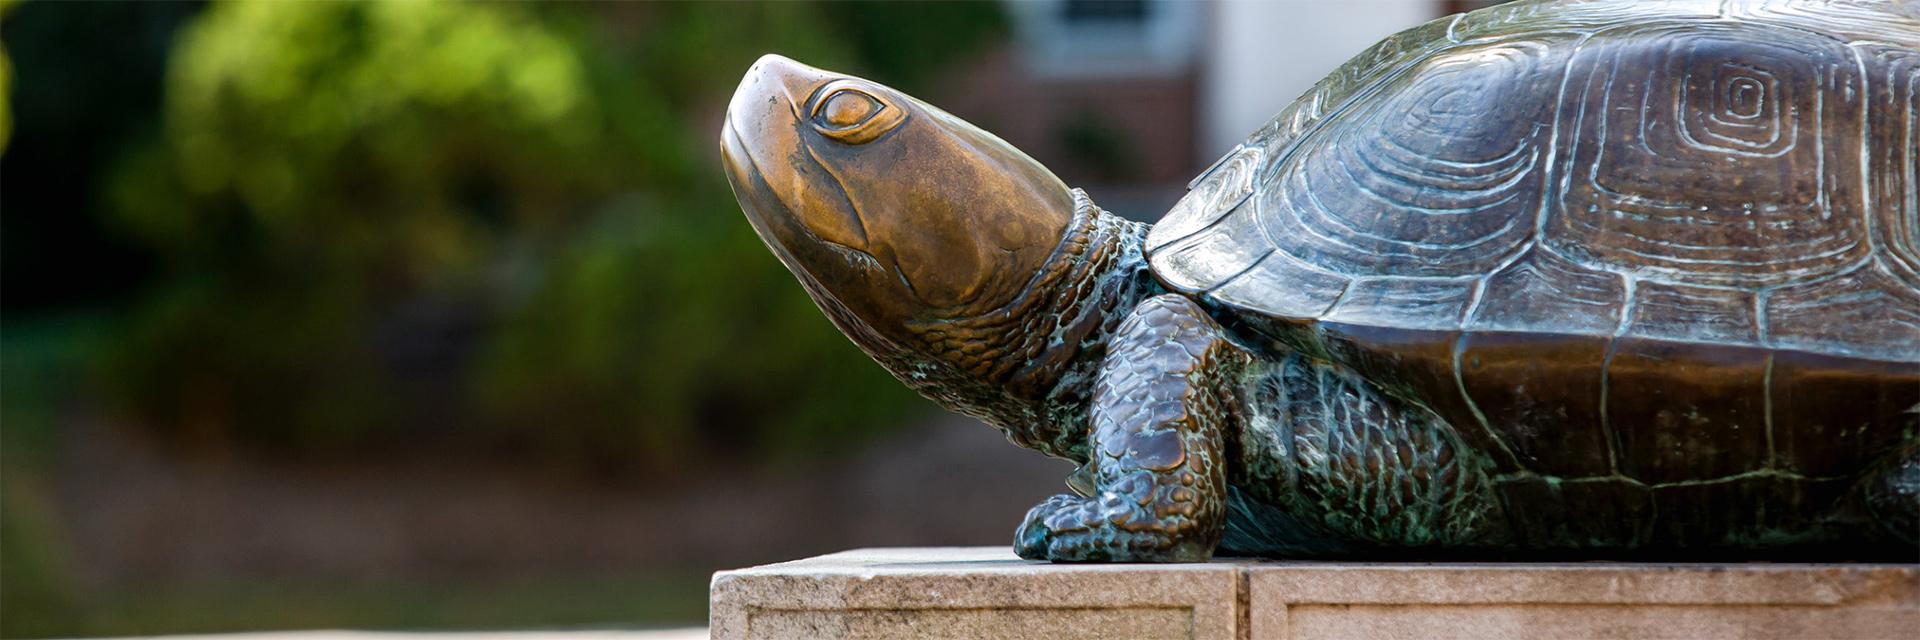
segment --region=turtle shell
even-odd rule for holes
[[[1148,260],[1163,285],[1205,302],[1253,339],[1341,363],[1456,426],[1510,476],[1620,483],[1640,491],[1736,481],[1843,482],[1915,437],[1920,394],[1920,12],[1891,3],[1713,2],[1516,3],[1437,20],[1387,39],[1339,68],[1207,171],[1148,237]]]

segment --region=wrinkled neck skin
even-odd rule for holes
[[[1051,456],[1083,462],[1087,459],[1087,414],[1094,379],[1105,353],[1107,339],[1135,303],[1160,292],[1142,255],[1147,224],[1125,220],[1101,210],[1076,188],[1074,217],[1059,245],[1024,290],[1010,302],[987,308],[955,309],[908,325],[911,343],[888,348],[862,344],[875,359],[907,385],[949,409],[981,419],[1002,430],[1013,443]]]

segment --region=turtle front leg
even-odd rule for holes
[[[1197,562],[1209,559],[1224,532],[1227,494],[1225,444],[1231,414],[1237,403],[1231,381],[1248,362],[1248,355],[1225,339],[1222,329],[1193,302],[1169,293],[1146,300],[1134,308],[1109,343],[1092,398],[1090,460],[1072,482],[1079,495],[1056,495],[1029,511],[1017,534],[1016,551],[1022,558],[1071,561]]]

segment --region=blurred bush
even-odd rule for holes
[[[597,471],[672,470],[719,451],[774,457],[819,452],[889,426],[919,404],[828,326],[745,225],[718,169],[715,135],[728,93],[754,57],[769,51],[906,85],[1001,32],[996,5],[648,3],[599,5],[242,2],[209,5],[178,34],[166,70],[159,130],[124,154],[105,175],[108,227],[131,238],[160,265],[105,345],[108,390],[128,416],[188,448],[260,447],[303,455],[327,455],[422,441]]]
[[[755,57],[771,51],[910,88],[1004,32],[996,3],[772,2],[527,3],[393,2],[70,3],[0,1],[0,246],[0,370],[0,611],[0,637],[204,630],[233,606],[220,598],[186,597],[180,585],[114,584],[79,568],[58,483],[93,470],[63,468],[62,443],[84,422],[130,426],[185,454],[327,458],[467,455],[600,476],[662,475],[721,460],[748,464],[821,453],[894,426],[922,405],[831,328],[744,223],[719,167],[716,135],[730,90]],[[331,606],[304,598],[241,608],[262,620],[290,621]],[[178,600],[169,617],[115,604]],[[449,621],[482,619],[492,607],[449,606]]]

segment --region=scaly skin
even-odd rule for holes
[[[1064,561],[1203,561],[1210,557],[1224,529],[1227,461],[1224,455],[1232,408],[1237,404],[1232,382],[1250,358],[1224,339],[1219,327],[1188,299],[1170,294],[1150,298],[1136,307],[1111,341],[1093,396],[1091,446],[1096,493],[1088,497],[1057,495],[1030,511],[1017,536],[1017,552],[1024,558]]]
[[[1344,541],[1392,547],[1458,547],[1484,543],[1499,533],[1498,504],[1493,497],[1485,459],[1461,442],[1451,426],[1428,411],[1398,401],[1340,367],[1291,353],[1274,361],[1263,360],[1250,369],[1245,386],[1249,420],[1238,436],[1243,473],[1234,483],[1265,503],[1278,505]]]
[[[1104,212],[1076,189],[1074,216],[1065,237],[1022,295],[1006,305],[955,311],[954,317],[920,322],[909,326],[915,344],[899,347],[863,347],[884,367],[909,386],[947,409],[979,418],[1001,429],[1013,443],[1048,455],[1084,463],[1087,459],[1087,408],[1094,378],[1107,351],[1110,337],[1136,301],[1161,291],[1150,275],[1141,250],[1147,226]]]
[[[1201,561],[1209,558],[1226,531],[1230,483],[1263,503],[1283,507],[1300,527],[1236,552],[1288,553],[1314,548],[1464,546],[1498,533],[1488,516],[1496,510],[1483,462],[1463,446],[1449,426],[1427,412],[1410,409],[1331,365],[1291,355],[1269,362],[1242,350],[1195,302],[1167,293],[1135,306],[1112,340],[1093,395],[1089,489],[1086,496],[1056,495],[1029,512],[1016,537],[1016,551],[1024,558],[1063,561]],[[1270,524],[1257,518],[1239,526],[1257,530]]]

